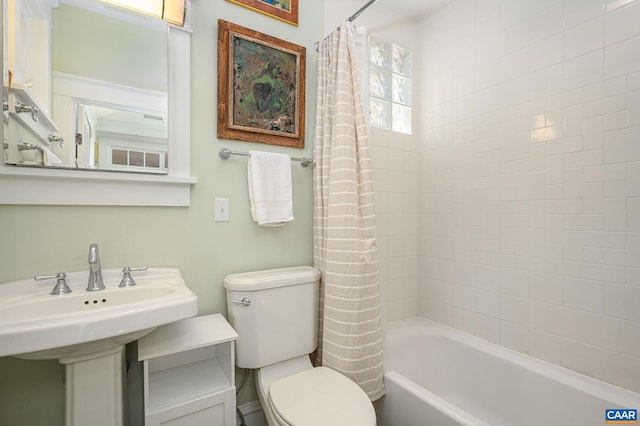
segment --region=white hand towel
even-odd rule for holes
[[[256,151],[250,151],[248,163],[248,179],[251,213],[254,221],[263,226],[278,226],[293,220],[291,172],[291,160],[288,155]]]
[[[62,164],[62,160],[52,151],[49,148],[42,146],[40,148],[43,154],[43,162],[45,166],[52,166],[60,164]]]

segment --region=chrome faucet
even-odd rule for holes
[[[86,291],[95,291],[102,290],[105,288],[103,280],[100,262],[100,257],[98,248],[97,244],[91,244],[89,248],[89,252],[88,261],[90,267],[89,274],[88,283]]]

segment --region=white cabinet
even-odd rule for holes
[[[138,341],[138,360],[143,361],[144,375],[144,398],[146,426],[187,424],[195,426],[228,426],[235,425],[235,411],[234,342],[239,337],[220,313],[183,320],[160,327],[148,335]]]
[[[49,145],[48,135],[56,132],[57,128],[51,119],[51,78],[52,58],[51,54],[52,26],[52,0],[5,0],[3,6],[6,17],[6,26],[3,26],[7,52],[3,59],[4,81],[3,100],[7,101],[8,112],[36,136],[47,146]]]
[[[7,26],[6,30],[7,43],[6,64],[5,73],[11,72],[11,88],[22,89],[36,102],[44,114],[49,114],[51,90],[51,74],[52,60],[51,51],[52,5],[50,0],[6,0]],[[8,75],[5,75],[5,86],[8,86],[9,81]]]

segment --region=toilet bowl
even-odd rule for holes
[[[308,354],[315,350],[317,343],[316,327],[318,306],[318,291],[320,272],[315,268],[305,266],[227,275],[224,281],[230,322],[239,335],[236,350],[236,365],[241,368],[255,369],[257,392],[269,426],[375,426],[376,418],[373,406],[365,392],[354,382],[340,373],[325,367],[313,367]]]
[[[286,361],[256,370],[256,381],[259,398],[270,426],[285,425],[325,426],[329,425],[372,426],[376,424],[375,412],[369,399],[361,388],[345,376],[331,369],[324,367],[313,368],[307,355]]]

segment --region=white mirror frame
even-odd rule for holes
[[[61,205],[161,206],[189,206],[191,186],[198,180],[190,175],[190,50],[191,32],[189,28],[190,2],[187,2],[187,18],[184,28],[169,25],[168,50],[168,82],[169,173],[165,175],[73,170],[8,166],[0,162],[0,204]],[[2,35],[0,34],[0,54],[3,46]],[[0,126],[0,133],[3,133],[4,126]],[[0,9],[0,19],[4,18]]]

